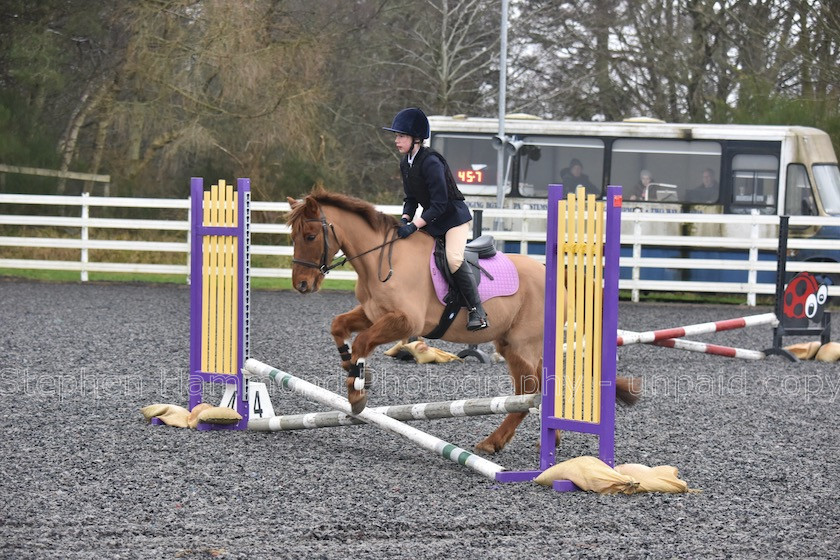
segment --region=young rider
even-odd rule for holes
[[[399,238],[406,238],[421,228],[432,237],[444,239],[446,259],[458,288],[466,302],[469,314],[467,326],[468,330],[478,330],[488,327],[488,321],[480,300],[474,277],[468,266],[463,266],[465,246],[471,231],[471,214],[443,156],[430,148],[423,146],[423,140],[430,138],[430,126],[426,115],[418,108],[406,108],[397,113],[391,126],[382,128],[395,133],[395,142],[398,152],[406,156],[399,162],[405,196],[401,226],[398,230]],[[419,204],[423,209],[421,216],[412,221]]]

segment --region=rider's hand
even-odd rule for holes
[[[413,223],[408,223],[398,228],[397,233],[399,238],[403,239],[407,237],[417,231],[417,226]]]

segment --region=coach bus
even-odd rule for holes
[[[504,141],[498,138],[498,119],[488,118],[430,116],[431,146],[446,156],[459,187],[473,208],[492,208],[498,205],[497,172],[499,147],[505,145],[503,206],[545,208],[548,184],[563,184],[566,189],[582,185],[590,192],[601,195],[608,184],[622,185],[625,211],[684,213],[749,214],[756,211],[762,214],[798,216],[840,216],[840,171],[829,135],[819,129],[793,126],[694,124],[667,123],[652,119],[631,119],[621,122],[581,122],[544,120],[527,115],[507,115]],[[727,224],[685,224],[647,222],[645,234],[727,237]],[[642,279],[710,280],[708,271],[658,271],[649,269],[643,272]],[[833,226],[792,226],[790,236],[840,239],[840,228]],[[697,250],[693,255],[677,249],[647,250],[647,256],[714,258],[733,258],[722,251]],[[840,261],[840,250],[797,255],[799,260]],[[529,243],[528,252],[544,252],[544,245]],[[745,281],[733,272],[720,281]],[[759,282],[773,282],[774,276],[764,272]],[[519,244],[507,242],[506,249],[517,253]],[[762,232],[764,237],[774,237],[778,232]]]

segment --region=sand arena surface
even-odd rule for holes
[[[840,510],[838,403],[840,396],[840,363],[789,363],[776,356],[757,363],[641,345],[619,348],[619,375],[643,377],[644,392],[637,406],[617,409],[616,461],[674,465],[699,494],[615,496],[555,493],[533,484],[499,485],[374,428],[361,426],[284,433],[200,432],[145,425],[138,410],[149,403],[187,404],[189,293],[186,286],[108,285],[61,285],[0,280],[0,413],[3,422],[0,533],[0,557],[17,559],[180,558],[541,558],[556,557],[649,558],[836,558]],[[331,317],[355,305],[351,293],[326,293],[304,296],[289,292],[253,293],[252,354],[260,360],[340,393],[344,377],[329,332]],[[420,365],[387,358],[380,347],[370,360],[377,373],[371,406],[499,395],[511,392],[504,364],[457,363]],[[620,304],[619,329],[643,331],[762,313],[772,309],[706,305]],[[414,424],[440,437],[469,449],[494,429],[501,417],[475,417]],[[514,470],[536,466],[538,417],[531,414],[509,446],[492,460]],[[696,337],[702,341],[761,350],[773,342],[770,326]],[[597,452],[593,437],[569,433],[557,452],[562,459]],[[277,412],[298,413],[321,408],[273,388],[272,401]],[[435,345],[455,353],[463,347],[440,342]],[[840,339],[840,324],[833,318],[834,341]]]

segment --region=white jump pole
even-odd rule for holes
[[[496,397],[384,406],[371,409],[399,421],[425,420],[523,412],[527,412],[539,406],[541,398],[540,394]],[[339,411],[324,412],[277,416],[266,418],[251,419],[247,427],[251,430],[269,432],[333,427],[364,424],[362,420]]]
[[[370,408],[366,408],[356,417],[367,423],[373,424],[382,429],[401,436],[421,447],[468,468],[492,480],[496,480],[496,474],[505,470],[502,466],[385,415]],[[284,388],[348,415],[351,415],[351,405],[346,398],[263,363],[254,359],[248,359],[245,363],[245,371],[262,378],[269,378]]]

